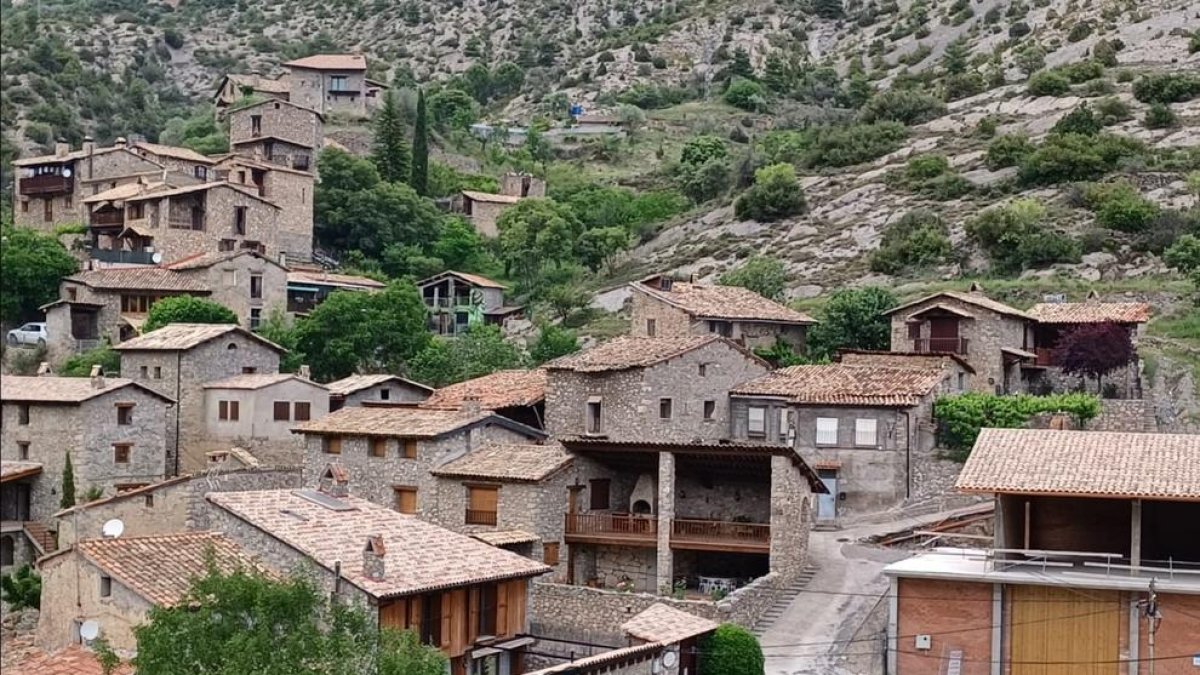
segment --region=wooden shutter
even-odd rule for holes
[[[229,419],[233,421],[239,420],[239,401],[229,401]]]
[[[507,636],[510,632],[508,618],[508,600],[511,584],[507,582],[502,582],[497,585],[496,593],[495,622],[495,636]]]
[[[275,401],[273,404],[273,415],[274,421],[289,421],[290,417],[290,406],[288,401]]]
[[[407,625],[407,618],[408,604],[406,599],[401,599],[382,606],[379,613],[379,621],[380,627],[389,628],[404,629]]]
[[[453,609],[452,594],[448,593],[443,593],[440,597],[439,605],[441,610],[441,617],[440,646],[443,650],[450,651],[452,646],[452,625]]]
[[[414,487],[394,487],[396,498],[396,510],[401,513],[408,514],[414,514],[417,510],[417,500],[418,490]]]
[[[469,501],[471,510],[478,511],[496,512],[498,503],[498,488],[494,487],[469,487]]]
[[[403,457],[407,459],[416,459],[417,455],[417,440],[409,438],[407,439],[403,439]]]
[[[508,581],[507,623],[509,636],[525,632],[526,628],[525,622],[527,591],[527,580],[520,579]]]
[[[468,589],[468,608],[467,643],[474,643],[478,635],[479,619],[479,615],[481,599],[480,589],[477,585]]]
[[[547,565],[557,565],[559,562],[559,542],[545,542],[543,545],[543,562]]]
[[[592,479],[590,482],[590,510],[608,510],[610,507],[610,479]]]

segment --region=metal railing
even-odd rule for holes
[[[465,524],[472,525],[486,525],[493,526],[497,524],[497,512],[493,510],[489,511],[487,510],[465,509]]]
[[[968,354],[968,338],[954,337],[956,338],[917,338],[913,340],[913,351],[920,353],[952,353],[964,356]]]
[[[114,249],[93,248],[89,250],[89,257],[95,260],[112,263],[147,264],[154,264],[153,257],[155,254],[151,251],[134,251]]]

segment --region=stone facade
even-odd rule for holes
[[[806,342],[807,326],[757,321],[732,321],[716,322],[696,317],[679,308],[638,290],[638,284],[633,284],[631,296],[630,335],[648,337],[656,336],[663,337],[716,334],[720,324],[729,324],[728,338],[749,348],[769,347],[780,341],[787,343],[798,353],[803,353]],[[649,333],[653,324],[653,336]]]
[[[684,442],[692,440],[724,438],[728,435],[729,405],[727,392],[736,385],[765,374],[768,369],[765,363],[722,341],[713,341],[669,360],[648,367],[602,372],[580,372],[558,369],[549,370],[545,409],[547,431],[556,437],[587,434],[588,403],[599,401],[601,406],[601,434],[613,440]],[[669,406],[669,417],[663,418],[664,406]]]
[[[119,579],[109,576],[74,550],[69,550],[43,562],[39,567],[43,585],[37,640],[42,649],[53,651],[78,642],[78,625],[87,620],[96,620],[100,625],[103,637],[118,654],[135,654],[137,646],[133,628],[143,623],[153,605],[148,601],[122,584]],[[103,598],[101,594],[101,577],[108,579],[109,595]]]
[[[268,256],[279,253],[280,206],[223,182],[204,183],[204,189],[173,195],[172,191],[150,192],[135,200],[126,200],[124,224],[128,228],[135,228],[151,240],[155,250],[166,260],[175,260],[200,252],[212,252],[262,246]]]
[[[290,93],[289,98],[291,102],[323,114],[340,113],[356,117],[365,117],[368,113],[368,99],[372,98],[366,79],[366,70],[350,70],[314,69],[299,67],[290,67],[289,72],[282,78],[287,82]],[[344,78],[345,83],[340,94],[332,93],[334,88],[334,78]]]
[[[0,548],[7,550],[11,549],[13,554],[12,564],[0,564],[0,574],[11,574],[24,565],[28,564],[32,565],[42,553],[36,548],[24,530],[23,523],[16,521],[0,521]],[[5,490],[11,490],[11,487],[6,487]]]
[[[388,402],[415,403],[423,401],[429,397],[429,391],[401,381],[390,381],[361,389],[345,396],[338,407],[362,406],[365,402]],[[388,392],[384,399],[384,391]]]
[[[222,387],[219,382],[204,386],[204,434],[189,449],[190,453],[226,450],[233,446],[245,449],[261,462],[282,465],[303,465],[305,457],[304,437],[292,433],[292,428],[304,420],[296,420],[297,403],[308,405],[308,419],[317,420],[329,414],[329,394],[324,387],[297,376],[258,388]],[[220,419],[221,402],[228,408],[235,401],[238,405],[238,419]],[[284,403],[283,419],[276,419],[276,403]]]
[[[277,228],[267,246],[267,252],[275,260],[282,254],[289,258],[308,260],[311,256],[313,245],[313,200],[315,185],[314,173],[235,155],[218,164],[218,173],[226,180],[252,190],[276,206],[278,210],[276,221]],[[237,150],[243,153],[244,147]]]
[[[229,136],[231,145],[236,146],[268,137],[288,144],[293,147],[308,149],[303,167],[296,165],[294,155],[283,165],[291,168],[307,170],[317,151],[322,147],[324,135],[322,117],[317,111],[286,101],[278,100],[268,100],[228,112],[226,118],[229,124]],[[269,160],[282,161],[282,157]]]
[[[272,259],[248,251],[202,268],[180,270],[180,275],[201,277],[210,290],[210,299],[231,309],[239,317],[239,325],[248,330],[257,330],[259,323],[267,318],[273,310],[285,311],[287,300],[287,270]]]

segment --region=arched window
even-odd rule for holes
[[[232,342],[227,345],[227,350],[236,350],[238,349],[238,345],[236,343]]]
[[[14,564],[15,558],[15,541],[13,536],[5,535],[0,538],[0,566],[10,566]]]

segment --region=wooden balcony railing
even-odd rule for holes
[[[770,524],[676,519],[672,523],[672,541],[718,541],[748,543],[770,543]]]
[[[647,516],[637,516],[626,514],[602,513],[567,513],[565,524],[565,533],[576,535],[616,535],[637,538],[655,539],[657,535],[658,519]]]
[[[1055,358],[1054,354],[1055,350],[1051,348],[1037,348],[1035,351],[1037,356],[1036,365],[1041,366],[1051,366],[1055,365]]]
[[[105,227],[122,226],[125,220],[123,211],[100,211],[89,214],[89,224],[94,227]]]
[[[968,338],[953,337],[955,338],[918,338],[913,340],[913,351],[921,353],[949,353],[958,354],[964,356],[968,355]]]
[[[719,550],[767,550],[770,543],[770,524],[758,523],[685,519],[676,519],[671,522],[671,543],[673,547]],[[565,534],[571,538],[639,542],[644,545],[657,540],[659,525],[658,518],[625,514],[599,513],[567,513],[565,523]]]
[[[54,194],[71,192],[73,188],[73,178],[57,175],[47,174],[20,179],[19,186],[19,193],[25,195]]]
[[[465,524],[472,525],[482,525],[495,526],[497,523],[497,512],[472,509],[465,509]]]

